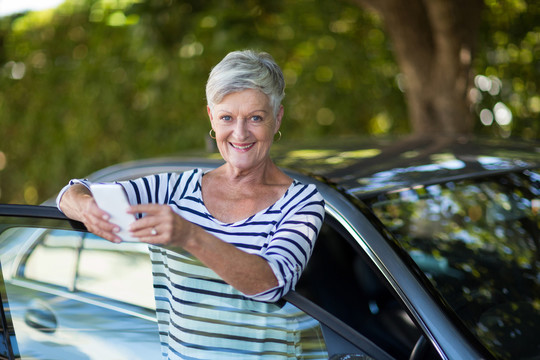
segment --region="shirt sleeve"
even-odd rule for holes
[[[131,205],[140,204],[156,203],[161,204],[166,204],[173,191],[181,190],[182,175],[171,173],[162,173],[160,174],[152,175],[132,180],[112,182],[121,185],[125,190],[128,197],[128,200]],[[58,208],[61,199],[65,192],[72,186],[76,184],[81,184],[90,189],[91,182],[86,179],[72,179],[59,193],[56,199],[56,203]]]
[[[324,219],[324,200],[313,184],[306,187],[307,193],[302,200],[295,207],[291,209],[277,226],[266,250],[260,256],[264,258],[272,269],[278,281],[278,285],[274,288],[261,293],[250,296],[254,300],[270,302],[274,302],[278,300],[291,290],[293,290],[312,253],[315,243]]]

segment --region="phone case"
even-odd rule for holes
[[[139,241],[138,239],[131,236],[128,230],[130,224],[136,220],[135,216],[126,212],[130,206],[125,191],[121,185],[117,184],[91,184],[90,188],[96,202],[99,207],[110,215],[110,222],[119,226],[121,231],[116,234],[124,241]]]

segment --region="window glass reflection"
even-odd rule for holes
[[[481,181],[461,181],[406,190],[381,196],[370,205],[375,213],[391,231],[438,291],[453,308],[473,333],[499,358],[521,359],[540,356],[540,348],[536,337],[540,329],[540,233],[539,228],[540,218],[534,204],[540,196],[538,173],[528,172],[522,175],[506,175]]]
[[[111,243],[92,234],[88,234],[84,240],[79,262],[76,284],[77,290],[83,291],[132,304],[154,309],[155,303],[153,295],[151,262],[148,253],[147,244],[126,242],[118,244]]]
[[[78,254],[78,250],[81,242],[81,234],[76,232],[57,230],[40,230],[35,231],[42,233],[42,239],[31,251],[28,255],[28,259],[21,268],[25,278],[72,289],[73,285]]]

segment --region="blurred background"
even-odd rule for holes
[[[413,0],[272,0],[67,0],[49,9],[10,6],[20,0],[0,0],[0,202],[37,204],[54,195],[67,181],[119,162],[155,156],[204,152],[210,127],[206,112],[205,83],[211,68],[230,51],[248,48],[270,52],[284,71],[287,83],[282,142],[356,135],[371,137],[436,136],[477,136],[537,141],[540,137],[540,2],[530,0]]]

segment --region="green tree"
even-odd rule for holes
[[[473,133],[473,116],[470,110],[471,105],[468,94],[472,86],[472,60],[476,45],[480,14],[483,4],[481,0],[460,0],[456,1],[438,0],[417,0],[404,2],[399,0],[356,0],[360,4],[375,10],[384,20],[387,31],[391,38],[396,59],[404,76],[404,84],[412,130],[415,135],[440,135],[453,136]]]
[[[395,81],[396,68],[378,18],[350,4],[314,0],[266,2],[261,0],[231,1],[143,1],[68,1],[56,10],[22,14],[2,19],[2,75],[0,79],[0,119],[4,141],[0,146],[6,164],[0,174],[0,201],[36,203],[52,195],[71,177],[82,177],[95,170],[117,162],[203,148],[209,125],[205,109],[204,84],[211,68],[230,50],[253,48],[270,52],[283,67],[287,79],[286,118],[283,126],[284,140],[350,133],[351,127],[363,134],[404,133],[408,131],[402,96]]]
[[[483,12],[475,19],[480,26],[476,44],[474,19],[465,13],[474,3],[458,1],[462,8],[441,0],[405,2],[386,0],[361,2],[379,8],[377,12],[364,10],[358,2],[314,0],[181,0],[76,0],[68,0],[56,10],[18,14],[0,19],[0,202],[38,203],[53,195],[70,177],[80,177],[111,164],[128,160],[203,149],[209,125],[205,109],[204,85],[210,69],[229,51],[246,48],[269,51],[283,68],[287,83],[282,141],[352,134],[368,135],[444,133],[453,135],[472,132],[506,137],[514,135],[538,139],[540,132],[539,124],[538,67],[534,59],[539,58],[539,6],[520,0],[485,0]],[[513,113],[513,122],[488,121],[506,113],[502,104]],[[459,31],[452,27],[460,21],[468,26]],[[481,9],[482,3],[475,0],[474,5]],[[412,37],[401,41],[399,35]],[[475,43],[478,55],[473,58]]]
[[[538,23],[540,15],[540,5],[535,1],[513,0],[459,0],[455,1],[437,0],[417,0],[404,2],[399,0],[354,0],[361,6],[375,11],[384,21],[386,30],[392,40],[394,53],[402,74],[412,131],[414,135],[440,135],[453,137],[458,135],[488,132],[482,127],[494,125],[489,132],[506,138],[514,131],[526,138],[538,140],[540,124],[537,120],[540,112],[540,98],[538,94],[539,67],[534,61],[540,54],[540,33]],[[512,112],[520,117],[520,124],[512,123]]]

